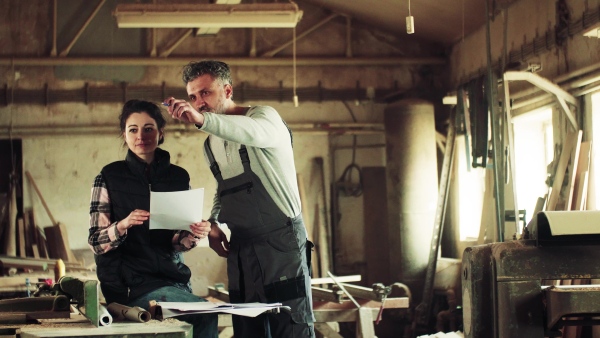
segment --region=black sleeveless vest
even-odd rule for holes
[[[188,283],[191,275],[190,269],[184,264],[182,254],[173,250],[171,241],[174,234],[174,230],[149,230],[149,223],[128,228],[126,239],[119,247],[101,255],[96,255],[97,273],[102,291],[107,303],[115,302],[126,304],[130,300],[163,286]],[[150,211],[150,191],[161,192],[189,190],[189,174],[181,167],[170,164],[170,154],[158,147],[155,152],[155,159],[149,166],[129,151],[124,161],[113,162],[104,167],[101,172],[109,193],[111,222],[115,222],[124,219],[135,209]]]

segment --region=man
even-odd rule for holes
[[[234,316],[233,324],[236,337],[314,337],[314,321],[309,272],[311,244],[307,239],[306,231],[301,216],[301,208],[293,156],[291,133],[275,109],[267,106],[246,107],[237,105],[233,100],[233,89],[229,65],[219,61],[203,61],[189,63],[183,70],[183,80],[186,85],[189,102],[171,97],[164,101],[172,117],[188,123],[194,123],[197,128],[210,134],[204,145],[205,155],[218,184],[209,221],[212,225],[209,235],[210,247],[227,260],[230,299],[232,303],[262,302],[267,303],[280,302],[291,308],[291,313],[284,311],[278,314],[267,313],[255,318]],[[218,223],[226,223],[231,231],[230,243]]]

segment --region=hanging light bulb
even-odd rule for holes
[[[293,27],[293,99],[294,107],[298,107],[299,105],[298,96],[296,92],[297,84],[296,60],[296,29],[297,28]]]
[[[413,34],[414,32],[414,19],[412,15],[411,14],[410,4],[410,0],[408,2],[409,17],[408,15],[406,18],[406,25],[407,33],[409,34]]]

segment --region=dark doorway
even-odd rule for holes
[[[17,212],[21,216],[23,203],[22,191],[23,181],[22,174],[23,170],[22,151],[22,140],[18,139],[14,140],[0,140],[0,200],[5,201],[9,198],[7,195],[9,193],[11,178],[15,184]]]

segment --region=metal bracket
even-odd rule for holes
[[[94,326],[99,327],[100,323],[100,309],[98,293],[98,280],[82,280],[72,277],[64,276],[59,279],[57,283],[62,291],[70,296],[72,300],[76,301],[78,308],[84,316],[90,320]]]

